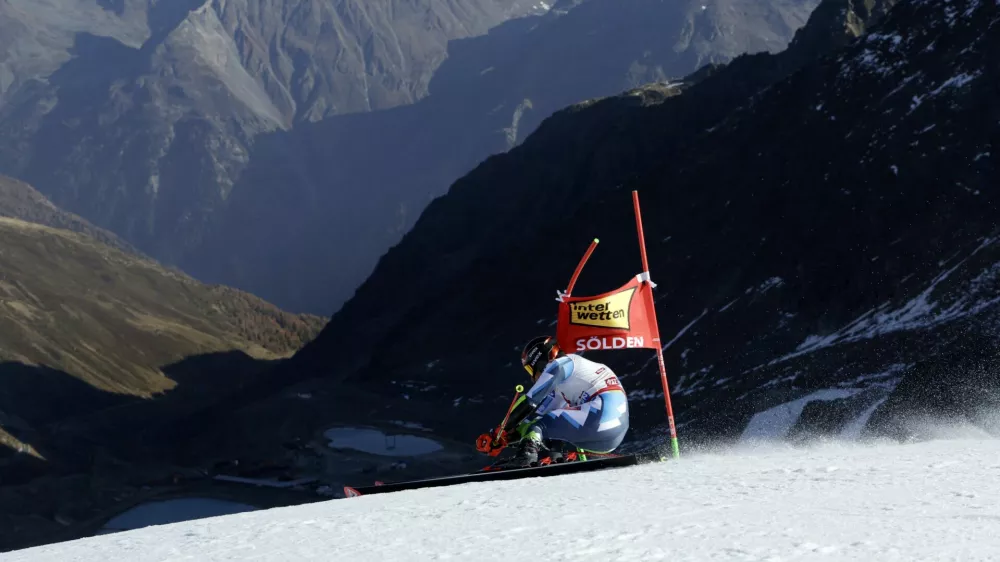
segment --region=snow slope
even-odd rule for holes
[[[869,445],[829,444],[808,449],[773,446],[685,456],[681,461],[581,474],[400,492],[225,516],[144,529],[23,550],[0,556],[4,561],[104,562],[108,560],[178,561],[187,560],[507,560],[518,550],[537,560],[605,561],[620,560],[867,560],[982,560],[1000,557],[1000,504],[1000,441],[971,437],[903,445]]]

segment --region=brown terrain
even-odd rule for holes
[[[130,480],[143,483],[170,477],[174,443],[150,438],[152,430],[171,425],[191,412],[203,410],[241,388],[276,361],[289,356],[316,335],[326,320],[315,316],[289,314],[252,295],[222,286],[206,285],[138,254],[114,235],[59,209],[25,183],[0,178],[0,442],[0,529],[0,550],[45,535],[69,522],[101,511],[102,504]]]

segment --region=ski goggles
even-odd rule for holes
[[[523,367],[528,374],[531,379],[535,381],[535,375],[533,367],[529,364],[523,364]]]
[[[536,364],[541,356],[541,351],[535,349],[522,357],[522,365],[533,381],[537,375],[533,366]]]

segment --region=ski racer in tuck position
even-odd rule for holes
[[[495,455],[508,444],[519,443],[516,455],[506,466],[531,466],[538,464],[539,449],[552,450],[556,441],[568,443],[582,453],[610,453],[622,443],[629,426],[629,414],[626,394],[615,373],[607,366],[587,359],[577,354],[566,354],[559,347],[553,337],[539,336],[528,342],[522,350],[521,363],[534,384],[513,406],[505,423],[477,439],[477,447],[480,451]]]

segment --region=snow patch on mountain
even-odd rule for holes
[[[862,433],[869,420],[874,413],[890,396],[885,396],[880,398],[870,405],[860,416],[845,427],[841,432],[840,436],[845,439],[850,440],[855,440],[860,439]]]
[[[900,363],[895,363],[888,366],[884,371],[876,373],[867,373],[845,381],[839,384],[840,387],[861,388],[865,388],[873,386],[878,386],[889,389],[894,388],[903,372],[912,367],[914,364]]]
[[[974,256],[994,243],[994,239],[990,238],[985,240],[967,257],[935,277],[921,293],[898,308],[892,310],[890,302],[886,302],[875,309],[870,310],[838,330],[826,335],[810,335],[792,352],[771,361],[770,366],[811,352],[841,344],[875,338],[892,332],[925,329],[976,314],[1000,301],[999,297],[991,290],[996,286],[1000,272],[1000,263],[993,264],[971,280],[965,288],[956,295],[941,295],[939,300],[932,299],[942,283]],[[949,305],[944,302],[949,298],[953,299]]]
[[[859,393],[860,389],[823,389],[812,393],[802,398],[778,405],[767,410],[755,414],[743,431],[740,441],[769,440],[779,440],[784,438],[794,426],[801,415],[803,410],[810,402],[838,400],[851,397]]]
[[[685,335],[687,331],[691,328],[708,313],[708,309],[704,309],[701,314],[686,325],[669,341],[661,348],[665,351],[668,349],[683,336]]]

